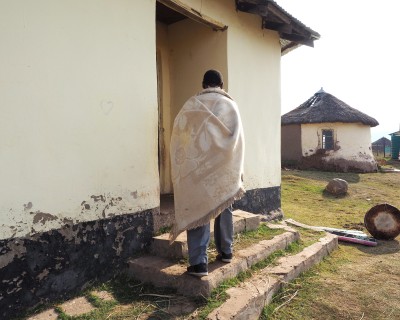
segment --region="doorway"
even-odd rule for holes
[[[158,147],[160,187],[160,211],[164,211],[170,214],[173,207],[173,189],[171,175],[170,151],[169,147],[174,119],[186,100],[201,90],[201,83],[204,72],[211,68],[220,70],[225,76],[225,87],[227,87],[227,31],[215,31],[207,19],[202,22],[196,21],[188,15],[183,14],[181,6],[179,12],[173,9],[174,5],[165,5],[176,2],[169,0],[156,1],[156,35],[157,79],[158,92],[159,128]]]

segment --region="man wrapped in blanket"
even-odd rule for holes
[[[223,78],[220,72],[216,70],[208,70],[204,75],[202,84],[203,90],[188,100],[178,114],[174,122],[171,140],[171,165],[175,207],[175,221],[170,236],[172,242],[180,233],[186,230],[188,242],[189,260],[190,265],[187,269],[189,274],[200,277],[208,274],[208,261],[207,250],[210,238],[210,220],[215,218],[214,227],[214,234],[215,242],[218,253],[217,259],[229,263],[232,258],[233,231],[232,208],[233,202],[243,196],[244,192],[242,182],[244,154],[244,139],[242,125],[238,107],[232,98],[223,89]]]

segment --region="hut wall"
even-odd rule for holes
[[[239,106],[243,122],[245,141],[244,183],[247,191],[245,197],[239,201],[235,207],[253,212],[268,214],[273,211],[279,211],[281,206],[280,197],[281,172],[280,145],[280,119],[281,115],[280,108],[280,63],[281,55],[278,33],[260,28],[261,19],[245,13],[238,13],[236,23],[228,28],[228,67],[229,91],[236,100]]]
[[[282,165],[295,165],[299,163],[302,159],[301,136],[301,125],[297,124],[292,125],[286,125],[281,127],[281,155]]]
[[[370,127],[362,124],[354,123],[321,123],[319,124],[302,124],[302,149],[303,158],[302,162],[304,167],[311,167],[337,171],[372,172],[377,171],[377,166],[372,153]],[[333,130],[334,136],[334,146],[333,150],[326,150],[322,149],[322,130]]]
[[[158,115],[155,1],[90,0],[82,1],[23,0],[0,2],[0,36],[2,43],[0,54],[1,112],[0,123],[0,177],[1,200],[0,212],[0,319],[7,319],[23,307],[69,295],[96,278],[103,279],[124,266],[127,258],[150,244],[153,228],[153,216],[158,210],[160,198],[158,163]],[[230,26],[225,34],[213,32],[213,39],[221,38],[226,47],[221,53],[217,67],[221,67],[232,95],[238,103],[242,116],[246,142],[245,176],[246,196],[237,206],[256,212],[266,212],[280,208],[280,46],[278,33],[261,29],[261,17],[236,11],[232,0],[210,1],[186,0],[192,8]],[[184,80],[197,85],[198,81],[186,71]],[[187,60],[197,54],[188,48]],[[187,97],[198,91],[193,87]],[[171,109],[182,106],[179,101]],[[204,60],[213,58],[204,54]],[[226,58],[227,68],[221,61]]]
[[[64,225],[66,220],[84,222],[128,212],[135,212],[157,207],[159,203],[159,185],[157,155],[157,98],[155,44],[154,3],[147,1],[140,5],[140,11],[136,3],[100,1],[73,2],[42,0],[34,3],[27,1],[14,3],[2,2],[0,9],[2,13],[0,34],[4,48],[0,51],[0,73],[2,109],[0,150],[1,172],[0,188],[2,192],[0,206],[0,239],[47,231]],[[146,34],[138,29],[147,29]],[[23,6],[24,18],[20,14]],[[114,197],[113,205],[109,204]]]
[[[155,1],[109,1],[105,0],[71,1],[38,0],[34,1],[0,1],[0,36],[2,47],[0,51],[1,114],[0,121],[0,191],[0,319],[6,319],[22,307],[65,295],[96,278],[110,277],[113,272],[124,266],[128,257],[150,243],[153,229],[153,214],[159,205],[159,182],[157,156],[158,120],[155,31]]]
[[[228,68],[229,92],[235,99],[239,106],[242,118],[246,143],[245,156],[245,171],[244,180],[246,190],[272,188],[279,188],[281,183],[280,134],[281,129],[280,122],[280,61],[281,57],[279,40],[279,36],[276,32],[260,29],[260,18],[250,14],[238,12],[235,23],[228,27]],[[269,203],[277,204],[275,200],[270,199]]]

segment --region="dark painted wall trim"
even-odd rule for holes
[[[245,196],[239,200],[235,202],[233,206],[235,209],[239,209],[250,212],[265,215],[268,221],[269,217],[274,219],[278,218],[282,218],[281,203],[281,186],[276,186],[278,187],[263,188],[247,190]]]
[[[0,240],[0,319],[8,319],[29,308],[41,303],[66,298],[83,288],[94,280],[103,281],[109,279],[124,268],[129,257],[144,250],[150,245],[153,231],[153,214],[158,208],[137,213],[121,215],[108,219],[81,223],[73,225],[66,225],[61,229],[36,234],[27,238],[17,238]]]

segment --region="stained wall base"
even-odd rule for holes
[[[150,245],[153,234],[153,213],[159,209],[153,209],[141,212],[116,216],[110,219],[66,225],[61,229],[39,233],[29,237],[0,240],[0,319],[9,319],[28,308],[42,303],[66,298],[96,280],[103,281],[109,279],[124,268],[127,258],[144,251]]]

